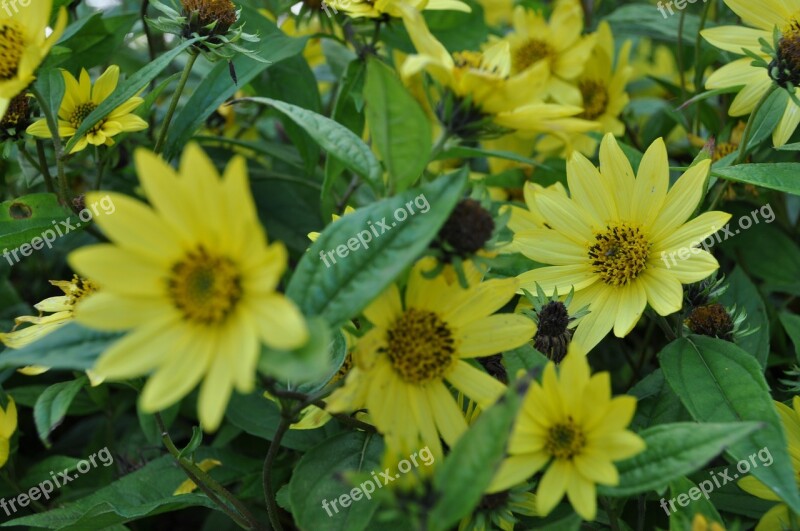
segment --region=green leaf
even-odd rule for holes
[[[716,169],[712,169],[713,176],[732,181],[741,182],[796,195],[800,195],[800,181],[796,178],[800,170],[800,163],[764,163],[762,164],[745,164]]]
[[[679,509],[669,515],[670,531],[684,531],[688,529],[692,529],[692,522],[695,514],[703,514],[709,523],[714,522],[720,524],[724,523],[722,518],[719,514],[714,506],[698,487],[696,484],[687,478],[681,477],[672,481],[669,486],[671,495],[670,500],[675,499],[678,503],[675,509]],[[687,505],[679,505],[684,501]],[[685,501],[685,497],[689,498],[688,502]]]
[[[449,148],[437,156],[435,160],[445,160],[457,158],[481,158],[485,157],[492,158],[497,158],[517,162],[535,167],[546,167],[545,165],[535,160],[509,151],[495,150],[465,146],[455,146]]]
[[[784,312],[779,313],[780,322],[791,339],[795,347],[796,357],[800,363],[800,316]]]
[[[36,426],[39,437],[46,447],[50,447],[49,435],[63,420],[72,401],[88,381],[87,376],[82,376],[74,380],[66,382],[61,382],[50,386],[40,396],[35,404],[33,413]]]
[[[54,69],[46,71],[42,74],[37,82],[37,87],[39,91],[45,99],[48,106],[53,115],[57,116],[59,112],[60,106],[66,90],[66,86],[63,74],[58,70]]]
[[[55,331],[19,350],[6,350],[0,354],[0,368],[15,368],[30,365],[35,365],[49,367],[55,369],[63,369],[86,370],[92,367],[97,357],[116,340],[120,338],[122,334],[95,331],[81,326],[74,322],[70,322]]]
[[[634,418],[631,423],[631,429],[640,430],[657,425],[692,420],[690,416],[673,390],[667,383],[661,369],[657,369],[638,382],[627,394],[637,397],[637,405]]]
[[[727,453],[734,461],[742,460],[764,448],[768,448],[774,458],[775,466],[755,468],[751,474],[777,493],[796,513],[800,508],[800,497],[793,473],[782,424],[775,408],[761,367],[755,358],[734,344],[722,340],[701,336],[692,336],[673,341],[659,355],[660,363],[668,382],[695,419],[701,422],[735,422],[758,421],[765,424],[764,428],[729,446]]]
[[[787,90],[774,89],[753,119],[750,136],[747,148],[748,153],[754,149],[776,129],[786,110],[789,99]]]
[[[377,473],[383,471],[381,460],[384,446],[378,436],[361,432],[348,432],[333,437],[308,451],[296,465],[289,484],[289,498],[296,523],[299,528],[317,531],[358,531],[366,529],[379,504],[372,500],[371,488],[377,490],[371,478],[361,483],[360,492],[344,507],[337,501],[342,497],[355,493],[356,482],[344,480],[345,474],[354,472]]]
[[[192,435],[189,442],[179,453],[178,458],[182,458],[190,456],[199,448],[202,443],[203,439],[203,431],[197,426],[192,426]]]
[[[519,371],[527,373],[535,369],[541,371],[549,361],[547,357],[529,344],[502,353],[503,363],[507,371],[509,381],[517,380]]]
[[[182,108],[178,110],[170,126],[164,152],[166,160],[172,160],[190,140],[194,134],[216,110],[239,90],[273,65],[285,59],[302,53],[308,38],[291,38],[281,31],[274,23],[250,6],[242,6],[242,19],[247,21],[247,31],[258,32],[260,42],[250,48],[257,52],[259,56],[271,62],[267,63],[241,55],[233,59],[232,64],[237,74],[239,85],[235,84],[230,77],[230,66],[224,61],[220,61],[204,77]]]
[[[526,378],[520,381],[505,394],[494,406],[482,413],[469,429],[459,440],[447,457],[436,469],[433,482],[437,502],[428,514],[428,528],[434,531],[444,531],[454,526],[460,519],[469,514],[480,501],[485,491],[502,462],[506,445],[516,414],[530,381]]]
[[[68,70],[76,77],[81,68],[90,69],[95,66],[108,63],[110,59],[116,55],[117,60],[112,62],[119,64],[119,49],[132,27],[140,18],[138,13],[130,12],[114,14],[107,13],[104,17],[99,11],[87,16],[81,17],[67,27],[58,44],[58,48],[69,50],[69,53],[49,54],[42,68],[58,67]]]
[[[306,382],[317,380],[327,373],[330,368],[330,353],[335,343],[329,328],[324,320],[312,318],[308,320],[310,338],[306,345],[293,351],[283,351],[271,349],[265,346],[262,350],[259,365],[259,371],[283,381]]]
[[[627,496],[661,489],[672,480],[686,475],[704,466],[731,445],[759,429],[762,425],[756,422],[720,423],[699,424],[688,422],[657,425],[642,431],[639,435],[644,439],[647,446],[644,452],[616,464],[620,479],[618,486],[598,486],[598,493],[613,496]]]
[[[287,288],[287,295],[295,301],[306,316],[321,315],[335,329],[360,312],[423,252],[448,217],[461,195],[466,179],[466,171],[462,171],[439,178],[421,187],[373,204],[344,217],[328,226],[300,261]],[[394,215],[402,210],[406,218],[401,221]],[[415,214],[408,213],[408,203]]]
[[[282,113],[304,129],[316,142],[332,156],[336,158],[347,167],[367,180],[372,187],[379,188],[381,184],[382,171],[380,165],[370,149],[361,139],[345,127],[326,117],[303,108],[280,101],[268,98],[253,97],[244,99],[239,101],[248,101],[270,106]]]
[[[5,253],[5,249],[14,249],[27,244],[26,252],[33,248],[32,243],[34,238],[38,238],[37,245],[41,249],[46,245],[51,246],[57,237],[57,233],[54,227],[58,222],[69,218],[70,212],[60,205],[56,196],[48,193],[39,193],[24,196],[17,199],[7,201],[0,204],[0,251]],[[5,260],[11,264],[13,258],[12,254],[3,254]],[[44,242],[42,235],[47,230],[48,243]],[[22,260],[24,256],[20,252],[16,255]]]
[[[747,317],[744,325],[757,330],[753,333],[737,339],[736,344],[757,359],[763,368],[766,368],[770,347],[770,330],[769,321],[764,302],[757,288],[748,277],[742,268],[737,266],[732,273],[726,279],[729,285],[728,289],[720,298],[719,302],[730,308],[736,305],[737,313],[741,307],[746,311]]]
[[[149,63],[126,80],[117,86],[116,90],[106,99],[88,116],[82,122],[80,126],[65,148],[65,153],[70,153],[72,149],[83,136],[117,107],[133,97],[143,89],[165,69],[174,59],[182,53],[198,39],[195,38],[182,43],[171,50],[159,56],[156,60]]]
[[[653,5],[626,5],[617,9],[610,15],[606,19],[612,27],[615,38],[623,39],[624,37],[633,36],[645,37],[673,43],[677,43],[680,34],[679,25],[683,20],[683,43],[694,48],[696,36],[700,30],[700,16],[685,11],[678,15],[665,17]],[[711,24],[706,24],[707,28]]]
[[[397,192],[402,192],[415,183],[427,165],[431,150],[431,137],[432,133],[429,119],[418,103],[408,91],[393,70],[377,59],[372,58],[368,61],[366,80],[364,88],[364,98],[366,102],[366,117],[372,139],[390,176],[391,189]]]

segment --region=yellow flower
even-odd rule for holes
[[[281,243],[267,244],[248,185],[246,162],[241,156],[233,158],[221,179],[211,160],[197,145],[191,144],[185,149],[178,173],[154,154],[141,148],[134,154],[141,185],[152,207],[120,194],[110,193],[117,208],[114,215],[96,219],[112,243],[80,248],[68,257],[73,267],[96,281],[102,290],[79,306],[75,316],[79,323],[102,330],[133,330],[100,356],[95,368],[99,375],[113,379],[126,379],[153,373],[146,383],[139,401],[144,411],[155,412],[170,406],[188,394],[202,380],[197,407],[203,428],[211,432],[219,426],[234,386],[241,393],[252,392],[261,342],[275,349],[289,350],[304,345],[308,338],[307,324],[294,304],[275,290],[287,264],[287,251]]]
[[[487,24],[494,27],[509,24],[512,20],[514,9],[514,0],[477,0],[482,7],[484,12],[484,17]]]
[[[698,248],[703,239],[725,226],[731,215],[723,212],[708,212],[688,221],[702,199],[711,162],[706,160],[687,170],[669,191],[669,161],[663,140],[657,139],[645,153],[636,178],[630,163],[612,135],[607,133],[600,145],[600,170],[577,151],[567,163],[567,179],[571,197],[567,198],[555,193],[534,193],[534,199],[549,228],[531,228],[514,234],[514,246],[532,260],[554,266],[535,269],[520,275],[521,286],[533,292],[537,282],[549,296],[556,288],[562,294],[575,289],[574,304],[580,308],[589,305],[591,313],[584,318],[573,339],[574,347],[587,353],[613,328],[616,337],[624,337],[634,328],[648,303],[660,315],[668,315],[682,308],[683,293],[682,285],[703,280],[719,267],[712,254]]]
[[[702,513],[696,513],[693,519],[692,523],[692,527],[691,531],[725,531],[725,528],[717,522],[712,520],[710,523]]]
[[[399,289],[393,285],[377,298],[363,313],[374,326],[356,343],[355,366],[343,386],[330,397],[329,411],[351,411],[355,400],[363,400],[377,430],[385,435],[390,452],[406,455],[427,445],[436,457],[443,456],[440,435],[451,448],[468,427],[463,414],[445,383],[447,381],[483,408],[488,408],[503,392],[506,386],[464,360],[499,353],[522,345],[532,337],[533,322],[524,316],[507,314],[492,315],[511,299],[518,286],[516,279],[490,280],[463,290],[458,283],[450,284],[440,275],[428,281],[422,274],[433,267],[435,260],[428,258],[420,261],[412,269],[402,305]]]
[[[789,453],[795,478],[800,487],[800,396],[795,396],[792,403],[793,409],[777,401],[774,403],[779,414],[787,439]],[[763,515],[756,526],[755,531],[768,531],[790,529],[800,524],[800,519],[795,516],[794,525],[790,519],[792,514],[785,503],[778,503]],[[780,497],[754,476],[748,476],[738,481],[737,485],[746,492],[761,499],[780,502]]]
[[[0,49],[4,50],[0,58],[0,116],[4,115],[12,99],[27,88],[35,79],[35,71],[61,36],[67,23],[67,14],[64,8],[60,8],[56,24],[48,38],[46,34],[52,10],[52,0],[37,0],[35,6],[13,9],[0,9]]]
[[[188,494],[196,490],[198,486],[191,479],[187,479],[173,492],[173,496],[176,496],[184,494]],[[196,465],[202,472],[207,472],[212,469],[222,465],[221,461],[214,459],[205,459]]]
[[[407,58],[400,71],[405,79],[425,71],[454,94],[460,104],[469,103],[469,110],[461,111],[479,118],[490,116],[494,125],[531,134],[540,132],[561,131],[569,132],[595,130],[599,124],[575,118],[582,110],[579,106],[544,103],[545,91],[548,80],[548,65],[541,62],[517,75],[511,75],[512,60],[511,49],[507,42],[497,42],[487,47],[483,52],[465,51],[451,55],[447,50],[431,33],[419,12],[407,7],[403,9],[403,22],[418,53]]]
[[[620,479],[613,462],[628,458],[644,450],[646,444],[638,435],[626,429],[635,413],[636,399],[630,396],[611,397],[610,374],[604,372],[591,376],[586,356],[571,354],[562,362],[558,376],[554,364],[549,362],[545,368],[541,384],[534,381],[526,394],[508,443],[508,458],[504,461],[492,482],[489,492],[498,492],[524,481],[538,471],[546,467],[536,492],[537,512],[543,516],[548,515],[566,493],[575,511],[586,520],[594,520],[596,513],[596,484],[617,485]]]
[[[399,18],[404,7],[408,7],[416,11],[431,10],[450,10],[471,13],[469,5],[459,0],[333,0],[322,2],[322,10],[336,12],[342,11],[352,18],[377,18],[387,15]]]
[[[66,91],[61,103],[58,115],[59,119],[59,135],[63,138],[73,137],[84,120],[105,100],[113,93],[117,86],[120,72],[118,66],[112,65],[99,77],[93,87],[87,70],[82,69],[79,81],[66,71],[62,71],[66,86]],[[148,127],[147,122],[132,112],[144,102],[141,97],[133,97],[113,110],[82,137],[73,148],[71,153],[79,152],[91,144],[95,146],[105,145],[109,146],[114,145],[113,137],[121,133],[141,131]],[[51,134],[45,119],[41,119],[28,127],[27,132],[35,137],[50,138]]]
[[[724,66],[710,76],[706,83],[706,88],[715,89],[743,86],[733,101],[729,110],[731,116],[743,116],[751,113],[758,102],[775,82],[771,79],[769,69],[752,65],[753,59],[745,55],[744,49],[756,54],[769,63],[776,59],[767,55],[761,49],[760,38],[773,44],[773,31],[776,26],[781,33],[781,39],[777,49],[778,60],[790,69],[793,86],[797,87],[800,79],[800,0],[764,0],[760,3],[746,0],[725,0],[726,4],[750,27],[729,26],[707,29],[701,33],[706,40],[718,48],[744,57]],[[782,117],[773,133],[773,144],[779,148],[788,141],[800,122],[800,108],[790,98]],[[800,97],[800,87],[795,89],[795,94]]]
[[[619,137],[625,133],[625,124],[618,119],[630,100],[625,88],[633,73],[632,67],[628,65],[631,46],[631,41],[627,41],[623,44],[614,69],[614,39],[609,24],[603,20],[598,27],[596,44],[583,72],[576,81],[581,94],[583,111],[580,117],[590,121],[598,122],[601,126],[600,131]],[[567,138],[566,145],[563,137],[551,136],[541,141],[536,147],[541,151],[557,151],[568,155],[575,149],[589,157],[595,156],[599,141],[584,133],[577,133]]]
[[[9,395],[8,400],[8,404],[5,410],[0,407],[0,467],[2,467],[7,463],[10,450],[10,440],[17,427],[17,410],[14,400]]]
[[[545,66],[545,76],[549,76],[544,90],[546,95],[563,104],[580,105],[582,95],[575,85],[575,81],[584,69],[595,43],[595,35],[582,36],[584,12],[578,0],[558,0],[548,23],[541,13],[517,6],[514,13],[513,30],[504,40],[510,45],[512,60],[512,74],[519,74],[539,65]]]

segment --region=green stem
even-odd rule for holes
[[[759,111],[765,102],[778,87],[774,82],[770,87],[763,95],[756,105],[751,113],[741,140],[737,157],[734,165],[740,164],[745,160],[748,149],[748,145],[751,134],[754,121]]]
[[[701,51],[702,39],[701,33],[705,26],[712,2],[706,2],[701,18],[700,25],[696,36],[695,47],[695,76],[694,85],[695,93],[700,93],[702,89],[704,72],[701,63],[702,55]],[[696,135],[699,131],[700,123],[700,113],[696,112],[694,120],[694,132]]]
[[[262,529],[257,520],[243,504],[230,492],[190,461],[180,456],[180,452],[170,437],[160,413],[156,412],[154,417],[161,433],[162,441],[169,452],[192,481],[239,526],[245,529]],[[233,507],[229,506],[225,501],[229,502]]]
[[[279,517],[277,504],[271,477],[273,465],[279,449],[282,438],[288,430],[291,424],[291,419],[282,414],[281,420],[275,435],[272,440],[264,463],[262,478],[264,494],[269,516],[270,522],[274,531],[284,531]]]
[[[58,121],[50,108],[49,103],[38,90],[34,84],[29,87],[30,91],[38,101],[44,115],[54,143],[57,168],[59,195],[60,199],[64,205],[71,207],[71,201],[67,179],[64,164],[64,156],[63,146],[59,132]]]
[[[686,86],[686,75],[684,61],[684,49],[683,36],[686,10],[682,10],[679,17],[677,53],[678,68],[680,76],[681,100],[685,102],[687,93]]]
[[[440,135],[433,147],[429,159],[429,163],[436,161],[439,156],[443,152],[446,145],[452,136],[451,132],[444,130]]]
[[[609,520],[609,525],[612,531],[619,531],[620,529],[618,517],[613,507],[612,502],[613,501],[603,495],[600,499],[601,503],[605,509]]]
[[[103,158],[101,159],[99,146],[95,146],[94,153],[95,151],[95,161],[97,168],[97,177],[95,186],[95,190],[100,190],[102,183],[105,171],[107,160],[107,158]]]
[[[198,56],[196,53],[190,53],[189,58],[185,66],[181,77],[177,86],[169,107],[159,136],[154,150],[156,154],[161,153],[168,131],[171,122],[180,100],[182,94]]]
[[[34,142],[36,143],[37,153],[39,160],[40,169],[44,179],[47,190],[51,193],[55,193],[55,187],[48,166],[43,142],[38,139]]]

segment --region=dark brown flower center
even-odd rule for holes
[[[645,269],[651,246],[639,228],[623,222],[612,226],[607,226],[605,231],[597,233],[595,237],[595,243],[589,247],[588,255],[595,272],[607,284],[615,286],[624,286],[636,279]]]
[[[456,360],[456,347],[454,337],[447,323],[433,312],[409,308],[397,319],[393,326],[387,333],[387,343],[385,350],[396,373],[408,383],[419,384],[442,378]]]
[[[8,80],[13,78],[17,75],[20,62],[24,53],[26,43],[25,42],[24,34],[18,24],[12,20],[0,20],[0,81]]]

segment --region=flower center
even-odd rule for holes
[[[242,297],[241,276],[235,264],[229,258],[210,255],[201,244],[195,251],[187,253],[184,259],[176,263],[171,269],[172,275],[167,281],[168,293],[174,304],[183,314],[185,319],[200,324],[220,324],[231,314]]]
[[[97,290],[97,286],[92,281],[81,278],[76,275],[71,282],[69,297],[69,304],[73,306],[83,299]]]
[[[24,92],[12,98],[10,102],[7,111],[0,121],[0,130],[23,129],[29,121],[30,113],[30,102],[28,97]]]
[[[646,267],[646,263],[649,255],[650,245],[640,229],[623,223],[613,226],[607,226],[606,231],[597,233],[595,242],[589,249],[588,255],[594,268],[594,272],[598,274],[605,283],[614,286],[624,286],[636,279]]]
[[[551,57],[554,53],[551,47],[546,41],[539,39],[529,39],[513,53],[513,64],[515,72],[520,72],[525,70],[539,61],[543,59]]]
[[[25,49],[25,43],[24,34],[16,23],[11,20],[0,21],[0,80],[8,80],[16,76],[18,72],[18,68]]]
[[[721,142],[716,145],[712,158],[712,162],[716,162],[720,160],[726,156],[738,151],[740,145],[729,142]]]
[[[770,77],[780,86],[788,89],[791,86],[795,87],[800,84],[800,23],[796,17],[784,28],[777,49],[777,56],[769,66]]]
[[[567,422],[553,425],[549,429],[545,446],[545,451],[556,459],[563,459],[570,460],[581,453],[586,443],[584,434],[580,428],[576,425],[570,416]]]
[[[584,80],[579,83],[579,88],[583,97],[583,104],[584,110],[581,117],[588,120],[593,120],[603,115],[607,109],[608,101],[608,94],[606,86],[602,82],[589,80]]]
[[[454,337],[449,327],[436,313],[409,307],[394,324],[393,328],[387,332],[387,345],[385,349],[395,371],[406,382],[420,384],[439,379],[446,373],[456,359]]]
[[[180,0],[190,20],[192,26],[192,30],[202,35],[224,35],[237,20],[237,13],[236,6],[229,0]],[[207,27],[215,23],[217,24],[211,29]],[[194,23],[196,20],[196,28]]]
[[[441,246],[446,252],[445,261],[452,261],[452,254],[465,258],[475,253],[484,247],[491,238],[495,227],[494,221],[490,212],[483,208],[479,202],[472,199],[464,199],[458,203],[439,232],[435,245]]]
[[[92,102],[88,102],[77,105],[72,113],[69,118],[70,125],[76,129],[78,129],[82,123],[98,106]]]
[[[534,347],[556,363],[560,363],[566,355],[572,336],[572,331],[568,327],[570,320],[568,312],[564,304],[559,301],[549,301],[538,313],[538,327],[534,339]]]
[[[698,307],[694,309],[686,320],[686,324],[693,333],[717,338],[733,342],[734,323],[730,315],[724,306],[718,303],[715,303]]]

